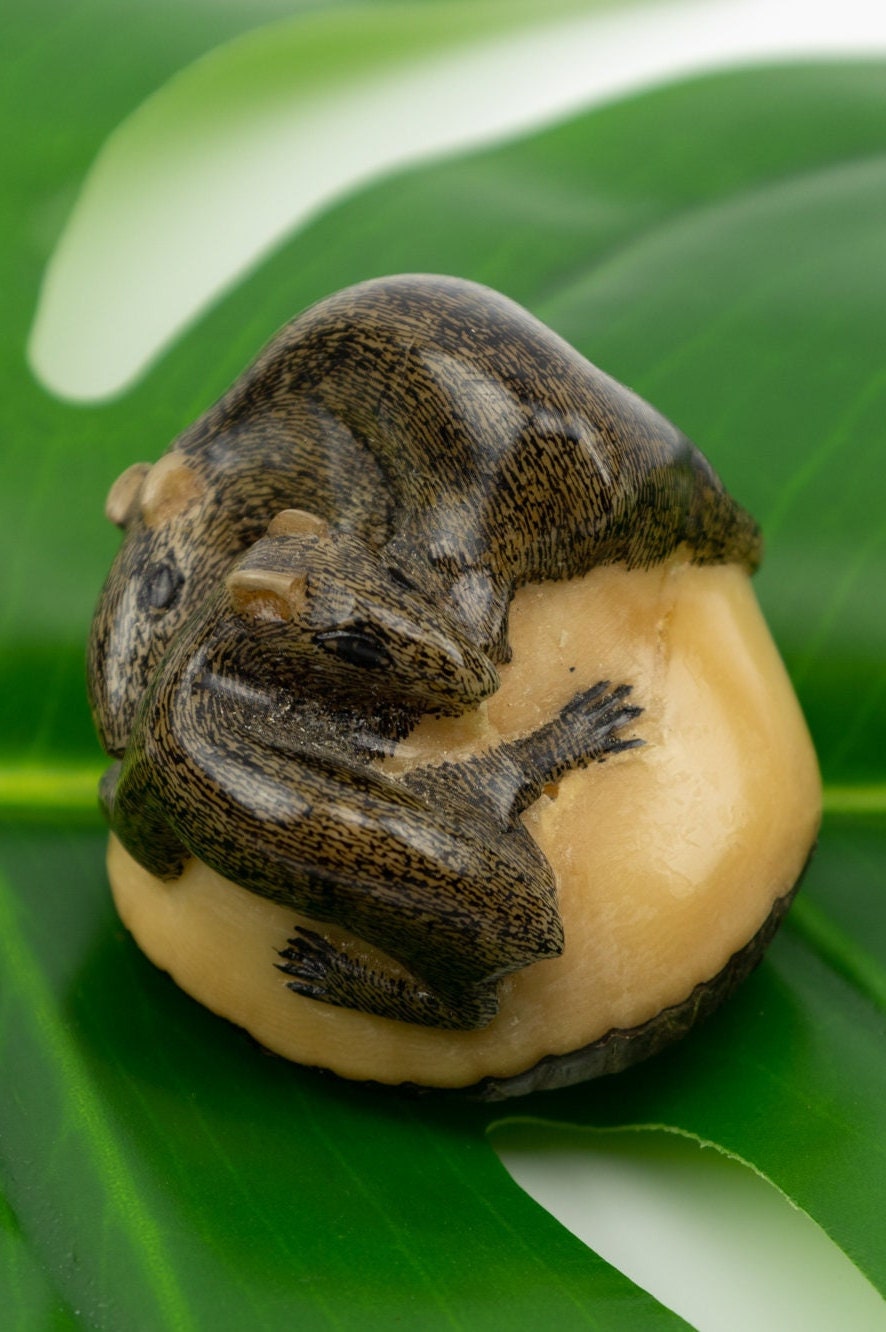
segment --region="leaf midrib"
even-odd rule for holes
[[[0,817],[50,814],[79,816],[94,813],[98,823],[97,785],[108,763],[89,761],[68,762],[47,760],[39,763],[0,762]],[[823,808],[825,816],[875,816],[886,814],[886,781],[869,783],[825,784],[823,791]]]
[[[39,764],[0,764],[0,822],[72,819],[93,824],[98,831],[102,826],[96,788],[104,766],[93,763],[47,763]],[[886,1013],[886,970],[874,957],[855,943],[822,908],[804,896],[795,903],[790,916],[791,927],[809,949],[877,1007]],[[826,784],[823,791],[823,813],[829,818],[878,819],[886,813],[886,783]]]

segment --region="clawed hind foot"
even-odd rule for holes
[[[494,877],[483,881],[483,911],[490,917],[489,936],[498,942],[497,969],[490,957],[488,974],[511,970],[562,951],[562,932],[555,902],[555,887],[547,863],[517,816],[550,783],[569,771],[643,744],[641,737],[624,736],[624,729],[643,709],[628,702],[631,686],[602,681],[572,697],[549,722],[525,736],[463,762],[413,770],[402,779],[402,784],[453,820],[466,819],[472,836],[495,850],[495,857],[477,860],[488,868],[494,862],[499,876],[509,869],[506,889]],[[299,927],[280,954],[279,968],[287,975],[289,989],[305,998],[409,1023],[458,1030],[483,1028],[497,1014],[497,985],[493,982],[453,983],[448,972],[435,965],[432,983],[397,963],[376,962],[356,939],[337,944],[313,929]],[[506,890],[532,883],[532,911],[535,922],[549,921],[549,934],[529,948],[526,933],[519,938],[522,954],[515,952],[511,916],[517,905]],[[406,955],[394,946],[387,950],[401,957]],[[397,931],[388,931],[393,944]]]
[[[313,930],[299,927],[279,954],[282,960],[277,967],[289,977],[288,988],[299,995],[335,1006],[348,1008],[414,1024],[445,1028],[470,1030],[486,1025],[497,1012],[498,1005],[495,985],[483,984],[468,987],[449,1000],[401,970],[386,972],[360,955],[359,945],[336,944]]]

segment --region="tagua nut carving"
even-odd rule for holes
[[[820,803],[818,770],[804,721],[749,584],[761,554],[758,529],[692,443],[649,405],[596,368],[524,310],[492,291],[452,277],[405,276],[366,282],[325,299],[285,326],[234,385],[153,464],[131,465],[111,488],[106,512],[125,534],[94,616],[89,653],[90,697],[97,730],[114,762],[102,782],[112,886],[120,914],[145,952],[194,996],[288,1058],[355,1078],[511,1094],[619,1070],[684,1033],[754,966],[785,911],[816,838]]]

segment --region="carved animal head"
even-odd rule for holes
[[[499,675],[486,655],[469,642],[453,620],[440,611],[433,597],[410,585],[363,542],[352,536],[332,533],[322,519],[290,509],[275,518],[266,537],[255,544],[227,576],[227,592],[233,612],[247,623],[257,658],[268,662],[277,681],[292,679],[302,694],[364,702],[384,701],[426,712],[456,714],[475,706],[499,688]]]
[[[337,571],[340,590],[360,569],[376,591],[361,611],[334,612],[335,596],[310,597],[314,661],[327,660],[327,676],[362,670],[366,680],[383,678],[389,658],[405,680],[413,657],[416,706],[453,708],[469,694],[455,679],[465,670],[482,697],[490,678],[466,664],[465,643],[479,644],[495,661],[508,661],[507,616],[513,590],[526,583],[575,576],[602,562],[647,567],[683,548],[695,562],[738,561],[753,569],[759,557],[759,533],[688,439],[648,405],[597,369],[534,318],[500,295],[458,279],[407,275],[365,283],[325,299],[286,326],[226,393],[153,468],[140,463],[123,474],[109,495],[108,513],[127,533],[98,605],[91,636],[89,672],[92,709],[100,738],[111,755],[122,756],[140,700],[173,636],[284,506],[299,501],[388,553],[368,565]],[[396,599],[382,590],[406,572],[398,593],[406,622],[412,564],[424,564],[416,576],[424,618],[460,655],[461,665],[431,664],[430,638],[419,653],[423,631],[396,626]]]
[[[122,757],[140,699],[156,666],[178,629],[217,581],[219,574],[218,551],[227,552],[226,568],[244,544],[217,513],[217,501],[197,469],[180,453],[172,450],[153,465],[138,463],[127,469],[112,486],[106,504],[106,516],[126,533],[102,592],[91,629],[88,672],[91,707],[101,742],[109,754]],[[205,536],[211,524],[215,532],[211,550]]]

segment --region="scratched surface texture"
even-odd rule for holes
[[[135,388],[110,405],[75,407],[50,397],[28,374],[23,351],[43,269],[80,182],[103,140],[139,101],[204,50],[275,12],[260,7],[38,3],[4,16],[2,264],[0,523],[4,594],[0,630],[0,1170],[0,1285],[15,1328],[457,1327],[668,1327],[680,1321],[572,1238],[512,1184],[484,1136],[497,1110],[434,1098],[414,1102],[287,1067],[193,1004],[143,959],[116,922],[108,900],[93,782],[102,765],[84,698],[82,652],[92,605],[116,542],[100,511],[109,482],[132,460],[157,457],[172,436],[217,396],[269,335],[296,311],[335,288],[386,271],[452,271],[505,291],[650,400],[703,447],[729,487],[762,523],[768,546],[757,588],[810,720],[825,774],[827,813],[819,854],[792,916],[761,967],[731,1004],[677,1049],[618,1079],[527,1099],[520,1114],[583,1125],[664,1124],[693,1133],[749,1160],[813,1216],[883,1291],[886,1287],[884,1006],[886,1002],[886,616],[886,426],[886,266],[881,233],[886,194],[886,70],[876,64],[777,69],[723,75],[638,96],[506,147],[411,171],[350,197],[295,236],[188,332]]]

